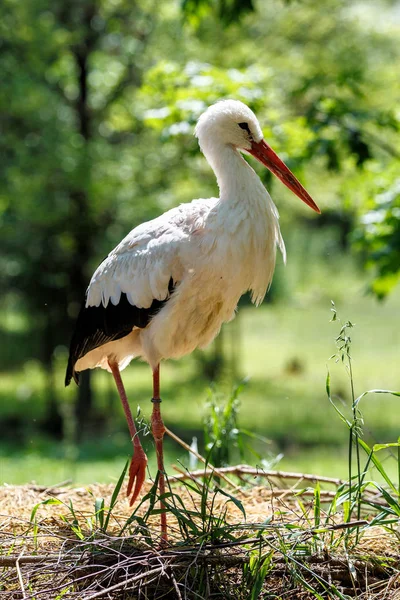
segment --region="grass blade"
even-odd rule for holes
[[[116,485],[113,492],[111,499],[110,506],[106,518],[104,522],[104,532],[108,531],[107,530],[112,511],[117,501],[118,496],[120,491],[129,465],[130,459],[127,459],[126,463]]]
[[[397,494],[396,488],[390,478],[387,474],[381,463],[372,450],[365,441],[358,437],[358,442],[365,452],[369,455],[371,454],[371,460],[374,465],[382,476],[391,489]]]
[[[216,488],[216,491],[229,498],[229,500],[233,502],[238,509],[240,510],[243,515],[245,522],[246,520],[246,513],[243,504],[235,497],[220,488]]]

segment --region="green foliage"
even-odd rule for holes
[[[69,342],[71,323],[81,303],[92,264],[109,251],[111,228],[118,228],[119,218],[114,203],[115,195],[126,196],[128,188],[123,147],[118,148],[106,133],[108,121],[121,96],[139,85],[140,57],[136,61],[133,74],[132,60],[151,33],[146,24],[148,13],[138,5],[113,7],[111,3],[101,6],[87,0],[81,3],[54,2],[49,10],[48,2],[38,1],[21,6],[12,2],[3,2],[1,10],[3,48],[0,65],[8,88],[8,97],[2,97],[3,129],[1,144],[5,159],[2,177],[2,197],[1,284],[17,306],[28,315],[28,332],[38,340],[34,353],[51,372],[55,347]],[[138,222],[148,214],[146,206],[141,214],[136,210]],[[49,393],[55,403],[53,388]]]
[[[240,402],[238,397],[242,386],[237,386],[227,400],[222,396],[217,394],[212,390],[209,390],[209,397],[206,407],[206,416],[204,420],[204,434],[206,451],[210,454],[210,459],[215,467],[220,467],[227,466],[233,462],[233,457],[235,452],[239,452],[239,456],[243,461],[244,455],[244,447],[243,434],[239,428],[238,421],[238,414]]]
[[[212,389],[209,390],[209,396],[206,406],[206,411],[204,419],[204,445],[210,462],[217,468],[231,465],[239,460],[244,463],[251,456],[263,468],[271,468],[282,458],[281,454],[276,455],[269,447],[272,442],[258,433],[239,426],[238,418],[241,405],[239,397],[243,390],[245,382],[234,388],[232,392],[227,396]]]
[[[114,489],[111,499],[109,509],[108,507],[106,511],[104,500],[103,498],[96,498],[95,503],[95,513],[96,523],[101,531],[107,532],[108,527],[113,510],[117,502],[118,497],[130,462],[130,460],[128,459]]]
[[[370,288],[377,297],[382,299],[391,291],[398,282],[400,277],[400,181],[397,176],[399,164],[398,160],[392,171],[376,177],[375,186],[373,192],[374,196],[367,204],[368,210],[361,217],[359,226],[354,236],[358,248],[362,250],[366,265],[372,270],[373,278]]]
[[[243,566],[243,578],[245,587],[250,590],[249,600],[257,600],[260,596],[265,580],[269,572],[272,568],[273,551],[270,551],[264,554],[261,550],[261,543],[260,548],[251,552],[249,558],[249,562]]]
[[[254,4],[253,0],[182,0],[182,8],[185,16],[191,24],[198,26],[204,18],[211,14],[215,14],[226,26],[238,21],[244,15],[255,10]]]

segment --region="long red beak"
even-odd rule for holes
[[[314,210],[319,213],[321,212],[319,208],[305,189],[285,164],[265,141],[264,139],[259,142],[253,142],[252,147],[249,151],[254,157],[271,171],[275,175],[294,193],[304,202]]]

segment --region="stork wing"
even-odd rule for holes
[[[146,327],[152,318],[162,307],[166,303],[167,298],[162,301],[154,299],[149,308],[138,308],[129,302],[126,294],[122,293],[117,306],[111,302],[105,307],[101,304],[97,306],[86,306],[86,300],[82,305],[71,342],[70,351],[65,381],[65,385],[69,385],[72,377],[79,384],[79,375],[74,368],[77,361],[91,351],[109,342],[120,339],[130,334],[134,327],[142,328]],[[174,284],[171,277],[168,288],[168,295],[173,292]]]
[[[72,376],[78,384],[78,375],[74,369],[76,362],[92,350],[112,341],[118,340],[130,334],[134,327],[144,328],[167,301],[182,276],[181,252],[183,246],[208,211],[208,207],[201,200],[172,209],[163,215],[132,230],[101,264],[93,275],[86,294],[86,299],[79,314],[70,347],[70,352],[66,375],[65,384],[69,384]]]

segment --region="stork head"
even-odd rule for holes
[[[290,170],[265,141],[260,125],[253,111],[240,101],[232,100],[222,100],[209,107],[200,117],[196,126],[195,133],[199,141],[200,148],[206,155],[217,154],[222,145],[230,146],[238,150],[252,155],[282,181],[290,190],[315,211],[320,213],[319,208],[305,189]]]

